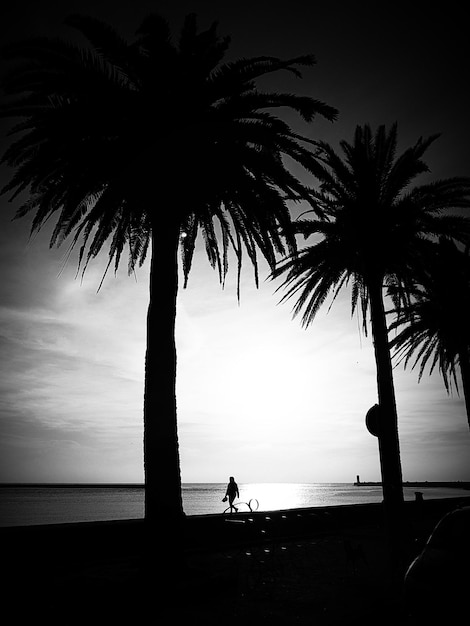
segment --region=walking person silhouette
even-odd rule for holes
[[[230,514],[234,508],[235,512],[239,510],[235,507],[233,503],[236,497],[239,498],[239,491],[237,483],[235,481],[233,476],[229,477],[229,482],[227,486],[224,501],[228,498],[229,502]]]

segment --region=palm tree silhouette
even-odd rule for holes
[[[392,356],[406,367],[412,358],[415,357],[412,369],[420,362],[418,381],[420,381],[428,363],[430,375],[437,365],[442,376],[446,390],[450,394],[452,380],[458,392],[459,388],[457,374],[460,369],[468,423],[470,429],[470,260],[468,248],[463,252],[453,241],[442,239],[437,243],[431,243],[419,282],[413,290],[409,300],[390,312],[398,315],[390,325],[390,330],[399,330],[398,334],[391,340]]]
[[[289,257],[277,267],[272,277],[285,276],[279,289],[286,289],[282,301],[297,296],[293,311],[295,316],[302,312],[302,322],[305,327],[312,322],[318,310],[330,294],[335,298],[341,289],[350,283],[352,292],[352,312],[359,304],[362,312],[363,329],[367,334],[367,317],[369,310],[377,371],[377,382],[380,417],[379,445],[385,513],[391,529],[399,523],[403,493],[396,404],[384,303],[384,286],[394,284],[397,288],[397,298],[407,293],[413,275],[420,263],[420,253],[428,237],[438,234],[468,238],[470,223],[461,217],[448,215],[444,210],[453,207],[470,207],[470,179],[455,178],[415,187],[410,190],[409,186],[418,175],[429,170],[421,157],[437,137],[421,140],[397,156],[397,124],[388,131],[381,125],[373,135],[370,126],[357,126],[353,143],[341,142],[343,159],[325,142],[318,143],[318,164],[314,171],[320,183],[319,190],[312,194],[312,201],[323,216],[297,221],[296,233],[317,238],[315,242],[299,251],[298,255]]]
[[[186,285],[198,235],[201,231],[209,261],[224,282],[230,249],[235,252],[239,277],[243,254],[247,254],[258,280],[257,249],[273,269],[278,255],[295,249],[295,235],[291,232],[288,201],[309,197],[306,188],[284,165],[284,156],[309,169],[311,161],[308,139],[298,135],[274,111],[285,106],[309,122],[318,114],[334,121],[336,110],[310,97],[257,90],[255,83],[259,77],[284,70],[300,77],[299,67],[314,64],[312,55],[285,60],[270,57],[259,57],[222,63],[230,39],[218,37],[216,23],[201,33],[192,14],[185,19],[177,44],[173,42],[167,21],[156,14],[144,19],[133,42],[126,41],[108,25],[87,16],[71,16],[66,22],[86,37],[82,47],[66,41],[40,37],[6,46],[2,54],[12,63],[2,82],[8,98],[0,113],[4,116],[22,119],[12,130],[21,135],[7,149],[2,159],[15,170],[3,193],[12,192],[11,201],[27,193],[16,217],[33,214],[32,231],[40,229],[51,217],[56,220],[49,245],[59,245],[68,239],[72,250],[78,245],[78,265],[84,272],[89,262],[108,245],[109,265],[117,268],[127,247],[130,272],[151,253],[144,402],[145,518],[154,519],[164,511],[166,520],[183,518],[175,391],[176,369],[175,324],[179,252]]]

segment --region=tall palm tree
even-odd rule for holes
[[[463,218],[449,215],[446,210],[455,207],[470,208],[470,179],[455,178],[409,188],[415,177],[428,170],[422,156],[437,137],[419,141],[397,157],[397,127],[395,123],[388,132],[383,125],[373,134],[369,125],[356,127],[353,143],[340,142],[343,158],[327,143],[319,142],[317,155],[319,159],[315,172],[320,187],[311,199],[323,216],[297,221],[296,233],[315,237],[313,245],[306,246],[295,256],[288,257],[273,273],[273,277],[286,276],[281,286],[286,290],[282,300],[297,296],[294,315],[302,313],[302,322],[306,327],[312,322],[318,310],[330,294],[335,297],[345,285],[351,284],[353,313],[358,303],[362,309],[363,329],[367,333],[367,317],[369,310],[377,371],[378,404],[380,413],[379,446],[386,518],[392,525],[399,517],[403,496],[396,405],[384,304],[384,286],[394,284],[405,294],[420,258],[420,252],[427,238],[435,235],[468,236],[470,223]]]
[[[451,241],[444,239],[432,244],[422,274],[408,301],[392,312],[398,315],[390,325],[390,330],[400,330],[390,343],[393,356],[406,367],[414,356],[413,368],[420,362],[418,381],[420,381],[428,363],[430,375],[437,365],[441,373],[446,390],[450,393],[452,380],[458,392],[458,371],[460,370],[461,380],[469,428],[470,424],[470,260],[468,248],[464,252]]]
[[[56,219],[50,246],[69,240],[72,248],[79,246],[79,266],[84,270],[103,248],[108,248],[109,264],[117,268],[126,247],[129,251],[129,270],[142,263],[151,249],[144,402],[145,518],[156,519],[164,509],[167,520],[183,519],[176,413],[175,384],[176,374],[175,325],[179,250],[186,284],[199,231],[202,235],[207,255],[223,282],[228,266],[228,251],[235,250],[239,274],[244,252],[251,259],[257,281],[257,249],[273,268],[278,254],[295,250],[295,237],[290,230],[289,200],[303,199],[308,192],[283,164],[284,155],[309,169],[311,160],[306,138],[298,135],[274,111],[285,106],[309,122],[318,114],[333,121],[336,110],[312,98],[292,94],[258,91],[255,83],[260,76],[284,70],[300,77],[299,67],[315,63],[311,55],[282,61],[271,56],[222,62],[230,41],[217,35],[217,24],[200,33],[193,15],[186,17],[177,43],[173,42],[167,21],[155,14],[145,19],[130,43],[106,24],[89,17],[71,16],[66,22],[87,38],[82,47],[66,41],[40,37],[4,47],[3,54],[12,63],[2,82],[8,100],[1,110],[1,115],[21,119],[13,129],[16,138],[2,158],[15,171],[3,191],[12,193],[11,201],[27,194],[16,216],[33,215],[32,231],[40,229],[50,218]]]

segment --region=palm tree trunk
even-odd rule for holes
[[[465,404],[468,424],[470,430],[470,363],[469,352],[468,347],[464,346],[462,350],[460,350],[459,355],[459,360]]]
[[[182,520],[184,516],[182,503],[181,480],[176,415],[176,351],[175,338],[176,304],[178,284],[178,263],[179,227],[175,224],[169,229],[164,229],[160,227],[153,228],[152,241],[152,254],[150,272],[150,295],[147,319],[147,348],[145,366],[144,423],[145,514],[146,521],[170,528]]]
[[[369,284],[369,292],[371,311],[371,322],[377,373],[378,400],[380,409],[379,446],[385,516],[390,530],[398,529],[401,524],[403,497],[402,475],[399,445],[397,412],[387,328],[382,289],[382,280],[376,279]]]

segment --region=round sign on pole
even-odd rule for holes
[[[379,404],[374,404],[368,411],[366,415],[366,426],[369,432],[374,436],[378,437],[380,433],[380,422],[381,412]]]

